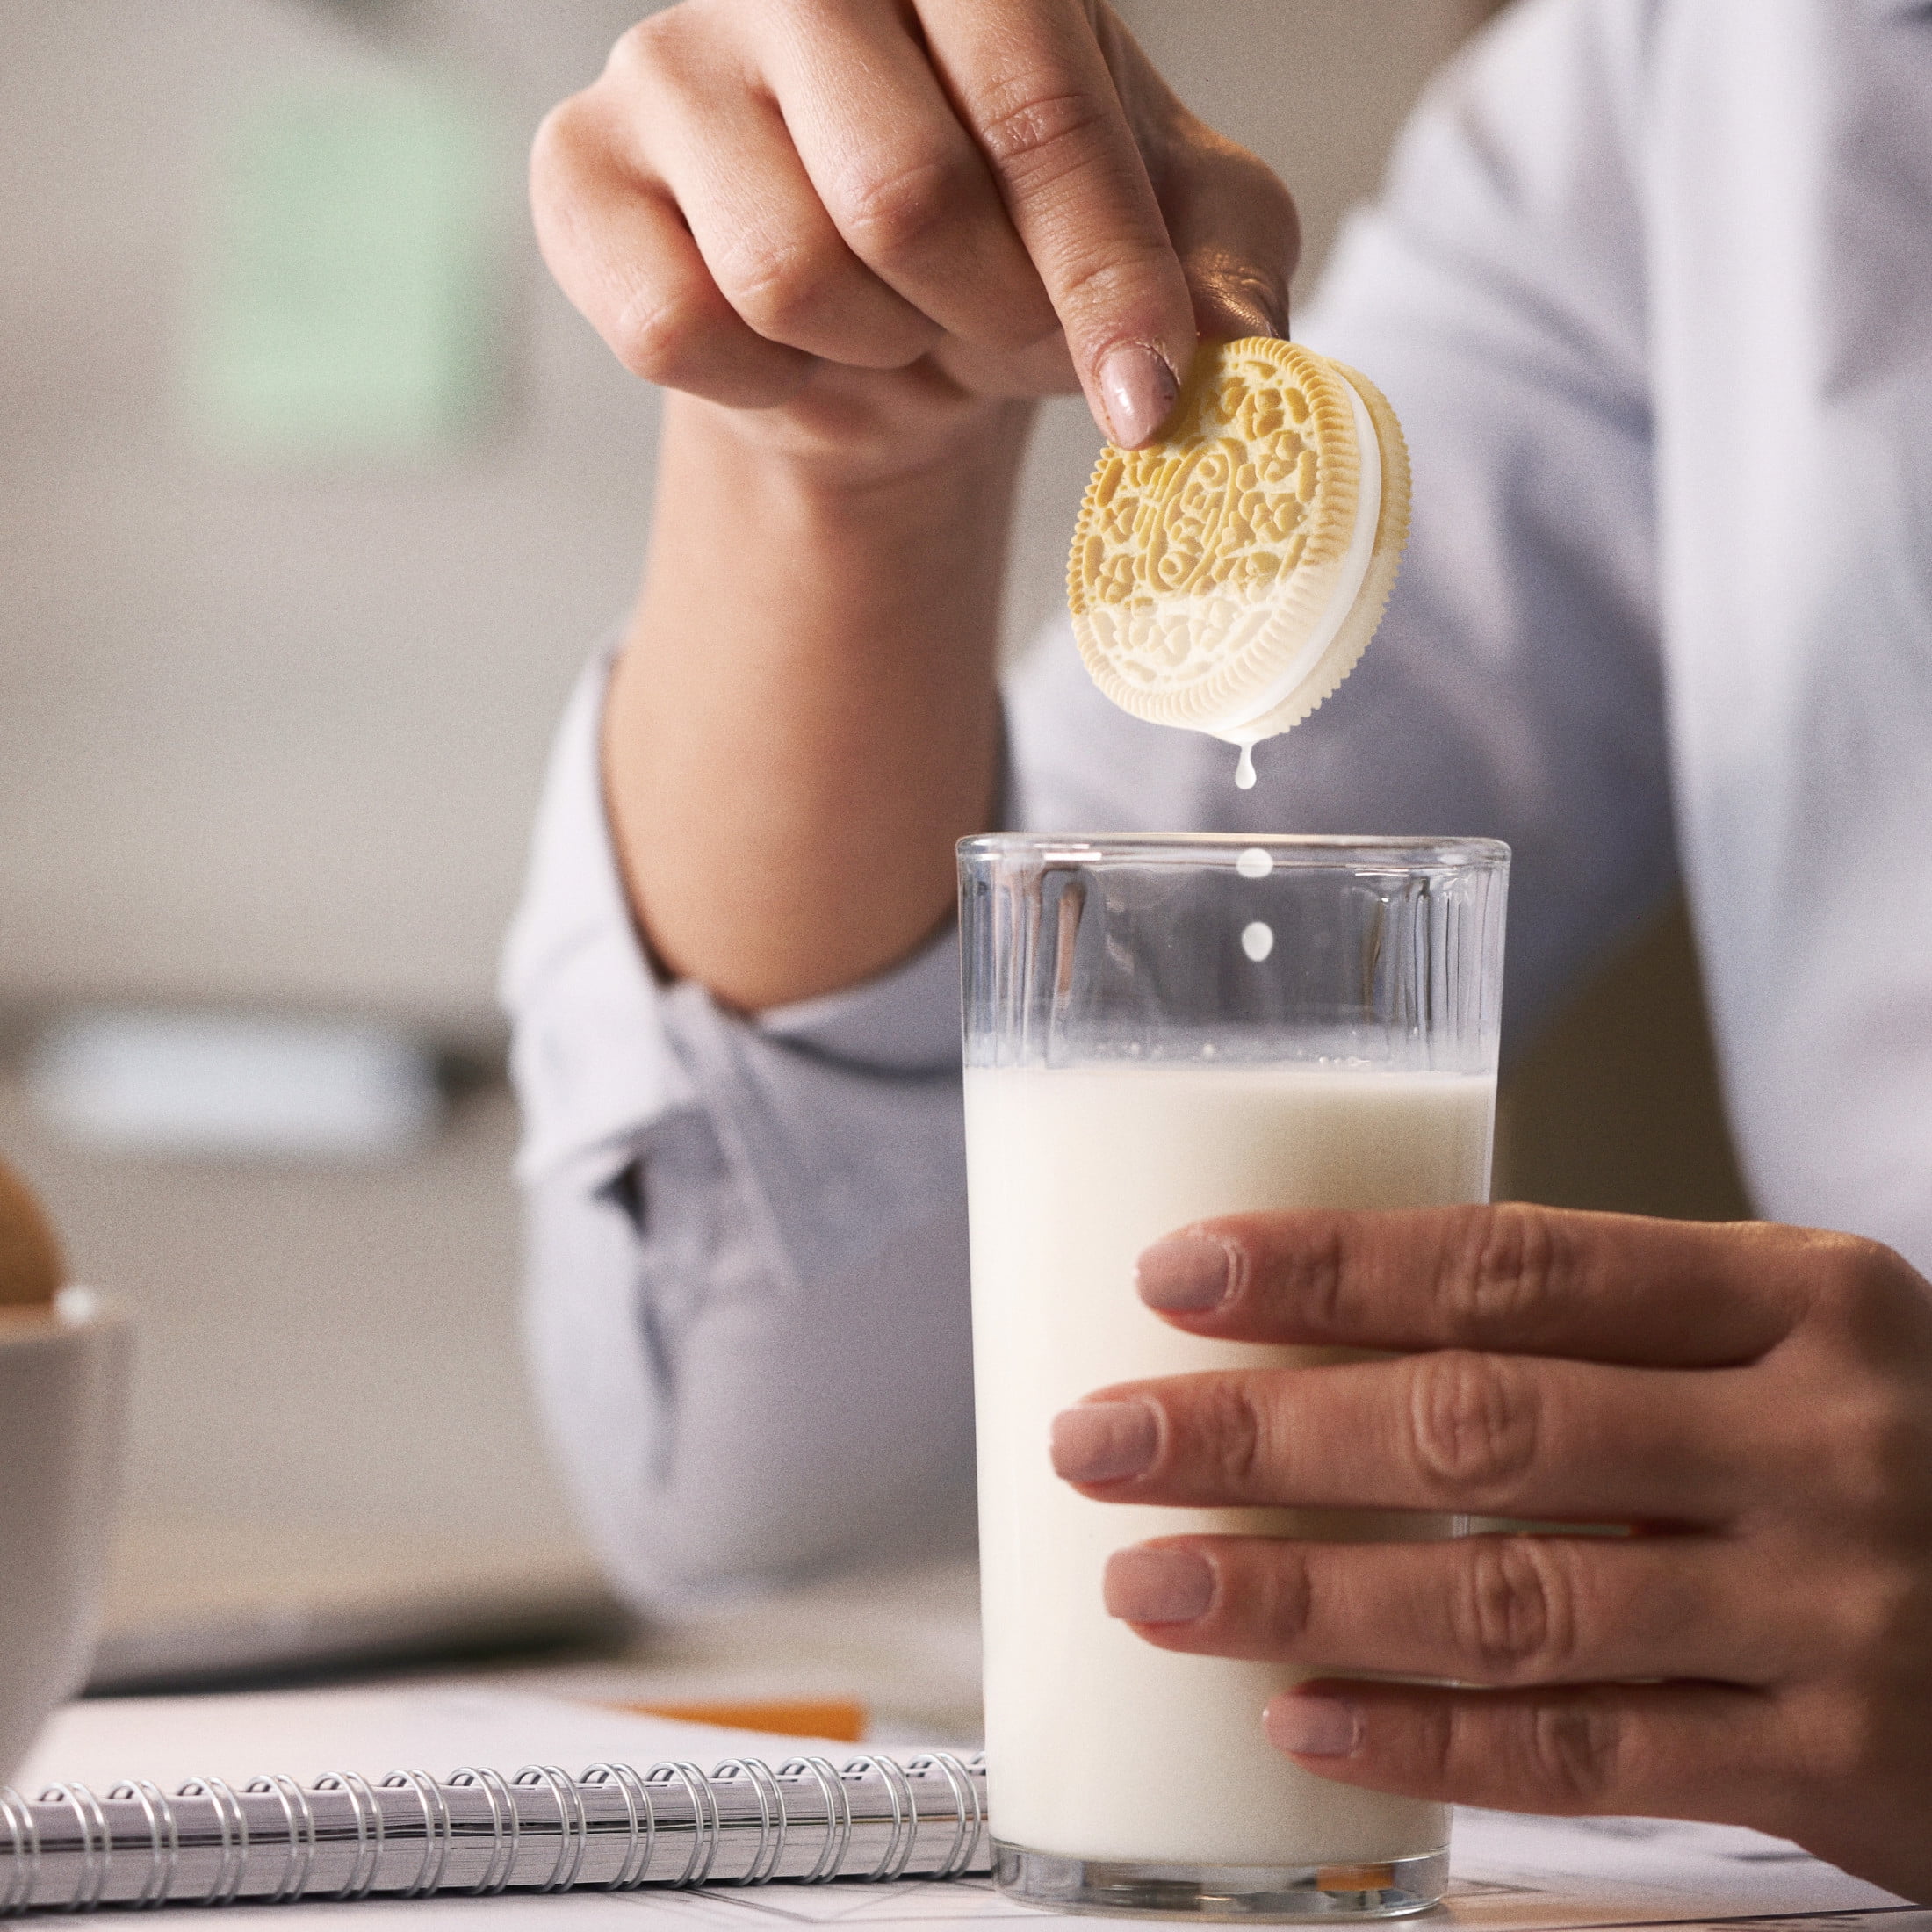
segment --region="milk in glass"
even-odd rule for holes
[[[1429,1855],[1446,1842],[1441,1806],[1346,1787],[1310,1775],[1268,1746],[1259,1723],[1263,1705],[1299,1675],[1286,1666],[1171,1654],[1146,1643],[1102,1608],[1101,1570],[1110,1552],[1154,1536],[1198,1532],[1354,1538],[1444,1533],[1446,1520],[1359,1513],[1127,1507],[1087,1500],[1054,1475],[1047,1449],[1051,1417],[1107,1383],[1156,1375],[1333,1359],[1327,1352],[1228,1344],[1185,1335],[1143,1307],[1132,1285],[1135,1256],[1154,1241],[1200,1217],[1254,1209],[1409,1208],[1487,1199],[1495,1097],[1494,1076],[1303,1063],[1220,1066],[1199,1063],[970,1067],[965,1076],[984,1618],[986,1721],[994,1827],[1002,1842],[1070,1857],[1209,1865],[1343,1864]]]

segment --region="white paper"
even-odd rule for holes
[[[164,1698],[105,1698],[74,1702],[57,1711],[13,1784],[29,1795],[54,1782],[79,1782],[102,1791],[124,1779],[148,1778],[169,1791],[190,1777],[217,1777],[238,1786],[256,1776],[281,1772],[306,1784],[323,1772],[346,1769],[372,1777],[397,1770],[424,1769],[441,1777],[463,1765],[488,1766],[510,1773],[530,1763],[560,1764],[573,1775],[593,1762],[688,1758],[706,1763],[745,1753],[789,1757],[816,1748],[835,1757],[854,1755],[854,1748],[651,1718],[603,1706],[453,1684],[446,1688],[383,1688]]]

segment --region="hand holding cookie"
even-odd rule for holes
[[[1264,164],[1191,116],[1106,4],[1080,0],[685,0],[647,18],[620,41],[602,79],[555,110],[537,138],[531,178],[539,241],[557,280],[635,374],[739,410],[775,412],[752,426],[756,436],[862,446],[883,422],[900,445],[974,401],[1083,388],[1103,430],[1128,448],[1154,436],[1171,410],[1200,332],[1229,337],[1282,330],[1300,234],[1291,198]]]

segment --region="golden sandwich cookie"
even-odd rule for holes
[[[1200,730],[1244,746],[1287,730],[1313,711],[1348,674],[1381,623],[1409,530],[1409,471],[1402,429],[1384,397],[1357,372],[1288,341],[1251,338],[1201,348],[1163,440],[1138,451],[1104,450],[1085,494],[1069,560],[1069,601],[1081,654],[1099,688],[1126,710],[1150,721]]]

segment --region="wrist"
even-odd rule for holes
[[[667,399],[666,436],[691,447],[706,447],[747,479],[833,509],[842,503],[904,491],[955,494],[969,484],[977,490],[1004,476],[1015,479],[1037,408],[1034,401],[952,395],[918,407],[885,408],[837,397],[828,383],[818,397],[761,412],[733,409],[680,393]]]

